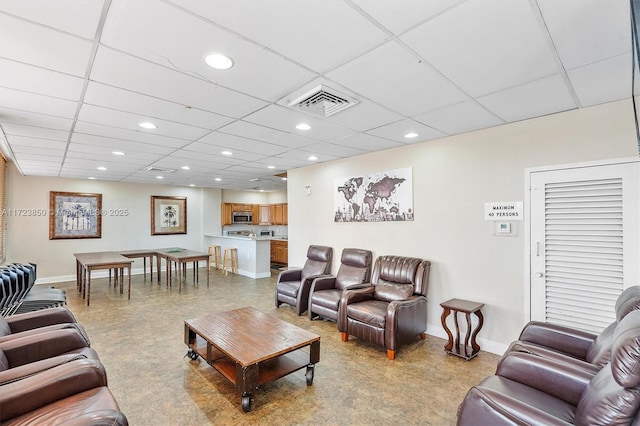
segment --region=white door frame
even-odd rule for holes
[[[524,174],[524,212],[524,275],[523,279],[524,287],[524,303],[523,310],[526,322],[531,320],[531,254],[531,193],[530,189],[531,185],[531,177],[533,173],[581,168],[599,166],[613,165],[631,163],[640,163],[640,158],[631,157],[629,158],[623,158],[579,163],[554,165],[530,168],[525,169]]]

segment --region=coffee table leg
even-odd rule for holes
[[[259,381],[259,371],[258,364],[250,365],[246,367],[236,364],[236,387],[240,394],[241,392],[242,406],[243,412],[250,412],[252,400],[252,391],[258,387]]]

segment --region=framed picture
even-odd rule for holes
[[[162,235],[183,234],[187,234],[187,197],[151,196],[151,235]]]
[[[94,238],[101,238],[102,224],[102,195],[98,194],[65,192],[58,192],[50,191],[49,230],[49,239],[71,239]]]

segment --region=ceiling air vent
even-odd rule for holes
[[[296,107],[300,109],[326,118],[333,115],[358,103],[359,101],[334,89],[332,89],[324,85],[320,85],[305,93],[294,100],[288,103],[288,107]]]
[[[172,173],[176,171],[175,169],[164,168],[158,167],[150,166],[143,169],[146,171],[164,173]]]

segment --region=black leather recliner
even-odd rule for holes
[[[417,336],[424,340],[427,327],[427,294],[430,265],[429,261],[417,258],[394,256],[380,256],[376,260],[372,273],[371,286],[363,289],[345,290],[341,299],[338,314],[338,327],[343,341],[347,341],[350,335],[386,348],[388,359],[393,360],[398,347],[413,340]]]
[[[313,280],[309,295],[309,304],[308,313],[311,320],[318,316],[335,321],[337,320],[339,304],[344,290],[369,286],[371,274],[372,258],[372,251],[353,248],[346,248],[342,250],[341,264],[336,275],[326,276],[322,276]]]
[[[320,275],[330,275],[333,250],[331,247],[315,245],[311,245],[308,249],[307,254],[307,259],[303,268],[292,268],[280,273],[276,284],[275,299],[275,305],[277,309],[281,304],[285,303],[295,307],[297,315],[301,315],[307,310],[309,301],[309,293],[312,281]]]

